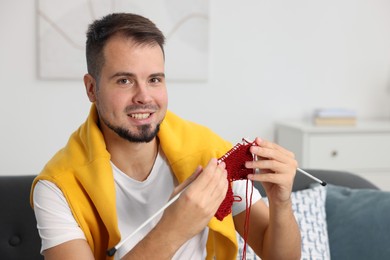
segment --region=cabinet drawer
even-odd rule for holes
[[[309,136],[307,146],[308,152],[307,154],[308,158],[307,162],[309,167],[314,168],[339,169],[347,169],[351,170],[356,169],[379,169],[390,169],[390,134],[378,133],[363,134],[352,133],[339,133],[335,134],[313,134]]]

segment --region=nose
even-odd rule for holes
[[[150,103],[152,100],[151,96],[149,92],[150,91],[147,85],[145,84],[138,84],[137,89],[136,87],[135,93],[133,97],[133,101],[134,103],[143,104]]]

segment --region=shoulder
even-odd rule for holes
[[[81,239],[85,240],[85,236],[73,216],[69,206],[64,196],[59,188],[53,183],[49,181],[43,180],[38,182],[33,191],[34,195],[33,205],[34,203],[34,211],[36,218],[40,235],[42,239],[42,246],[41,251],[48,249],[74,239]],[[65,228],[67,232],[62,232]]]
[[[182,118],[170,111],[168,111],[160,129],[158,136],[162,147],[166,154],[167,150],[174,149],[175,152],[180,154],[205,152],[214,157],[219,157],[221,156],[232,147],[231,143],[225,140],[208,127]],[[168,150],[168,158],[170,153]]]
[[[200,130],[205,133],[209,134],[213,134],[216,135],[212,130],[205,126],[194,122],[183,118],[179,116],[173,112],[168,110],[161,126],[161,130],[164,132],[165,131],[172,131],[176,132],[192,130]]]

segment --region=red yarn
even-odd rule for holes
[[[247,179],[247,175],[253,173],[253,169],[249,169],[245,167],[245,161],[253,161],[253,156],[249,149],[255,143],[247,143],[245,144],[237,143],[233,148],[220,158],[217,160],[220,162],[225,162],[226,166],[227,173],[227,178],[230,184],[232,181],[238,180]],[[234,201],[233,193],[230,185],[229,185],[227,193],[225,198],[215,215],[218,220],[223,220],[223,218],[230,214],[232,205]]]
[[[244,227],[244,232],[243,236],[244,242],[244,246],[242,254],[242,259],[245,260],[246,258],[247,243],[247,239],[249,232],[249,222],[250,218],[251,206],[253,191],[254,187],[253,186],[253,182],[252,182],[250,195],[249,198],[246,196],[246,213]],[[247,196],[248,192],[249,183],[247,180],[246,185],[246,194]]]
[[[227,178],[229,182],[228,190],[225,198],[215,215],[218,220],[224,220],[222,219],[231,213],[232,204],[235,200],[232,190],[231,185],[231,181],[246,179],[246,214],[245,218],[243,240],[244,238],[244,246],[242,255],[242,259],[246,259],[247,239],[249,232],[249,222],[251,207],[252,196],[254,187],[252,182],[249,198],[248,199],[249,182],[247,179],[247,174],[253,173],[253,169],[249,169],[245,167],[245,162],[248,161],[254,160],[253,154],[249,150],[251,146],[256,145],[254,142],[248,142],[244,139],[242,140],[247,143],[243,144],[238,143],[217,161],[221,162],[225,162],[226,166],[227,173]],[[237,198],[240,200],[243,198]]]

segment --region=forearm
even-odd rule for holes
[[[186,242],[187,239],[181,236],[172,227],[171,229],[166,225],[160,221],[160,223],[147,234],[134,248],[125,255],[122,259],[126,260],[135,259],[172,259],[174,255],[181,245]]]
[[[269,211],[269,224],[265,233],[265,238],[263,241],[263,259],[300,259],[301,249],[301,238],[299,229],[291,208],[291,199],[285,202],[277,204],[270,202]]]

